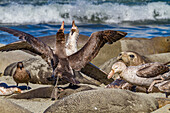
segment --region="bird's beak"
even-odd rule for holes
[[[74,20],[73,20],[72,24],[72,28],[75,27],[76,27]]]
[[[74,20],[72,23],[72,26],[71,30],[72,34],[70,35],[74,35],[73,34],[76,30],[76,26]]]
[[[65,31],[64,26],[64,21],[63,21],[61,26],[59,30],[62,30],[64,34],[64,29]]]
[[[112,78],[112,77],[114,74],[114,70],[112,69],[108,75],[107,77],[108,79]]]

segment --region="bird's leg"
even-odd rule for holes
[[[59,77],[58,75],[57,78],[55,81],[53,90],[51,96],[51,100],[53,100],[57,99],[58,93],[57,95],[58,91],[58,86],[57,88],[58,84],[57,86],[59,78]]]
[[[146,88],[146,94],[150,93],[148,92],[148,88]]]
[[[166,97],[167,99],[170,94],[167,92],[165,92]]]
[[[16,85],[18,88],[18,83]]]
[[[121,89],[124,89],[129,90],[132,85],[126,82],[126,83],[121,86]]]
[[[163,82],[165,80],[154,80],[149,87],[147,91],[150,92],[153,90],[153,86],[157,83]]]

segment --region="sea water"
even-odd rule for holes
[[[106,30],[109,29],[114,30],[123,31],[128,33],[127,37],[148,38],[156,37],[161,36],[170,36],[170,0],[0,0],[0,27],[8,27],[14,29],[20,30],[30,34],[36,37],[52,35],[55,35],[57,31],[60,27],[62,21],[65,21],[65,33],[69,33],[71,26],[73,20],[74,20],[79,29],[80,33],[81,34],[89,36],[94,32],[102,30]],[[7,44],[19,40],[18,38],[11,35],[5,32],[0,31],[0,43]]]

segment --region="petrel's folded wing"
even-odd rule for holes
[[[51,60],[55,62],[57,62],[53,60],[58,60],[56,55],[56,57],[54,57],[53,52],[51,49],[51,48],[41,41],[33,36],[27,33],[20,31],[8,28],[2,27],[0,27],[0,30],[3,31],[7,32],[14,35],[15,36],[20,38],[18,39],[21,39],[29,44],[30,44],[30,46],[34,49],[40,54],[41,54],[41,57],[46,60],[48,64],[51,64]]]
[[[106,31],[101,31],[93,33],[92,34],[86,44],[77,52],[69,56],[68,57],[70,66],[71,66],[74,70],[79,71],[89,62],[97,55],[101,47],[103,47],[105,43],[107,43],[111,44],[116,41],[124,37],[128,33],[118,31],[108,30],[104,30]]]
[[[137,76],[146,78],[155,77],[168,71],[169,71],[169,69],[166,65],[156,62],[154,63],[149,63],[142,65],[139,69],[136,74],[137,74]]]

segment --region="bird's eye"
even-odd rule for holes
[[[136,57],[133,55],[132,55],[128,55],[132,58]]]
[[[123,55],[121,54],[120,52],[119,56]]]

